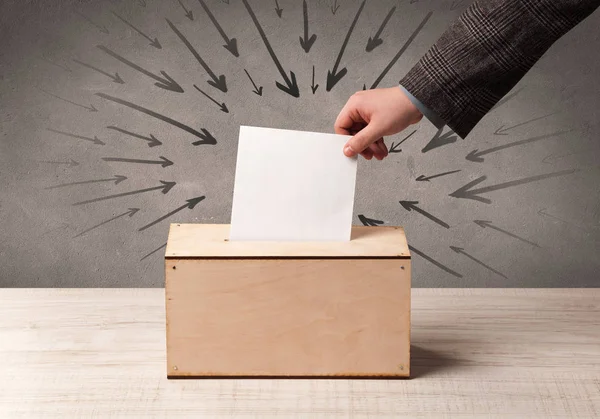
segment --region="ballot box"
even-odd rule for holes
[[[165,276],[167,376],[171,378],[194,377],[410,377],[410,330],[411,258],[404,230],[396,226],[352,226],[351,240],[335,242],[253,241],[230,241],[228,224],[171,224],[165,254]]]

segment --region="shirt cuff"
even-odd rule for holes
[[[436,128],[441,129],[446,125],[444,121],[435,113],[421,102],[409,92],[401,85],[399,85],[400,88],[406,95],[413,104]]]

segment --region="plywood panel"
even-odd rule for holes
[[[384,375],[405,376],[409,375],[410,325],[410,261],[398,259],[306,259],[305,260],[168,260],[166,270],[168,374],[172,376],[223,375]]]
[[[378,227],[358,226],[353,227],[351,240],[346,242],[286,242],[264,241],[257,242],[243,241],[228,241],[230,225],[226,224],[171,224],[165,257],[217,257],[221,258],[234,257],[401,257],[408,258],[410,254],[403,228],[394,226],[382,226]]]

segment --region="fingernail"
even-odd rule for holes
[[[351,145],[346,145],[343,150],[344,154],[348,157],[352,157],[354,154],[354,152],[350,146]]]

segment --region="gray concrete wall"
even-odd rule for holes
[[[329,132],[341,107],[353,92],[372,85],[428,12],[434,14],[378,86],[393,86],[467,5],[467,1],[367,1],[340,62],[349,72],[329,93],[325,90],[327,70],[331,70],[360,3],[355,0],[338,0],[336,14],[332,13],[333,0],[308,1],[309,32],[318,36],[308,54],[298,42],[303,32],[302,1],[278,0],[282,13],[279,18],[274,1],[249,0],[285,72],[295,72],[301,95],[296,99],[277,88],[275,82],[283,80],[241,0],[205,0],[228,38],[237,38],[239,58],[223,48],[224,40],[197,0],[181,0],[194,17],[190,21],[178,0],[80,1],[3,1],[0,7],[1,33],[0,54],[0,185],[0,282],[1,286],[85,287],[142,287],[163,285],[162,254],[169,222],[228,223],[230,218],[238,128],[241,124]],[[600,261],[600,150],[599,13],[594,14],[556,43],[504,101],[488,115],[464,141],[443,130],[442,139],[427,120],[386,141],[397,144],[414,131],[384,162],[360,160],[354,222],[361,224],[359,216],[405,227],[414,253],[414,287],[518,287],[599,286]],[[128,106],[95,95],[106,94],[165,115],[199,132],[204,127],[217,141],[216,145],[191,145],[199,136]],[[208,84],[209,75],[167,23],[168,18],[191,43],[216,76],[226,76],[227,93]],[[159,78],[164,70],[183,90],[183,94],[156,87],[156,80],[98,48],[99,44]],[[479,177],[487,203],[449,195]],[[394,5],[396,9],[381,35],[384,43],[368,53],[365,46]],[[171,166],[104,160],[118,158],[158,161],[161,156],[173,162]],[[83,201],[155,187],[149,191],[76,205]],[[112,11],[161,44],[161,50],[117,17]],[[406,210],[399,201],[416,201],[425,214]],[[465,157],[474,149],[483,152],[484,162],[471,162]],[[207,197],[192,209],[182,208],[187,199]],[[230,110],[226,112],[194,88],[194,84]],[[177,182],[167,194],[161,193],[159,181]],[[557,175],[520,184],[508,183],[551,174]],[[458,170],[424,182],[415,179]],[[258,96],[244,69],[263,92]],[[316,92],[310,90],[314,65]],[[145,138],[140,138],[108,127],[112,126]],[[152,136],[162,144],[152,147]],[[116,72],[124,83],[112,80]]]

